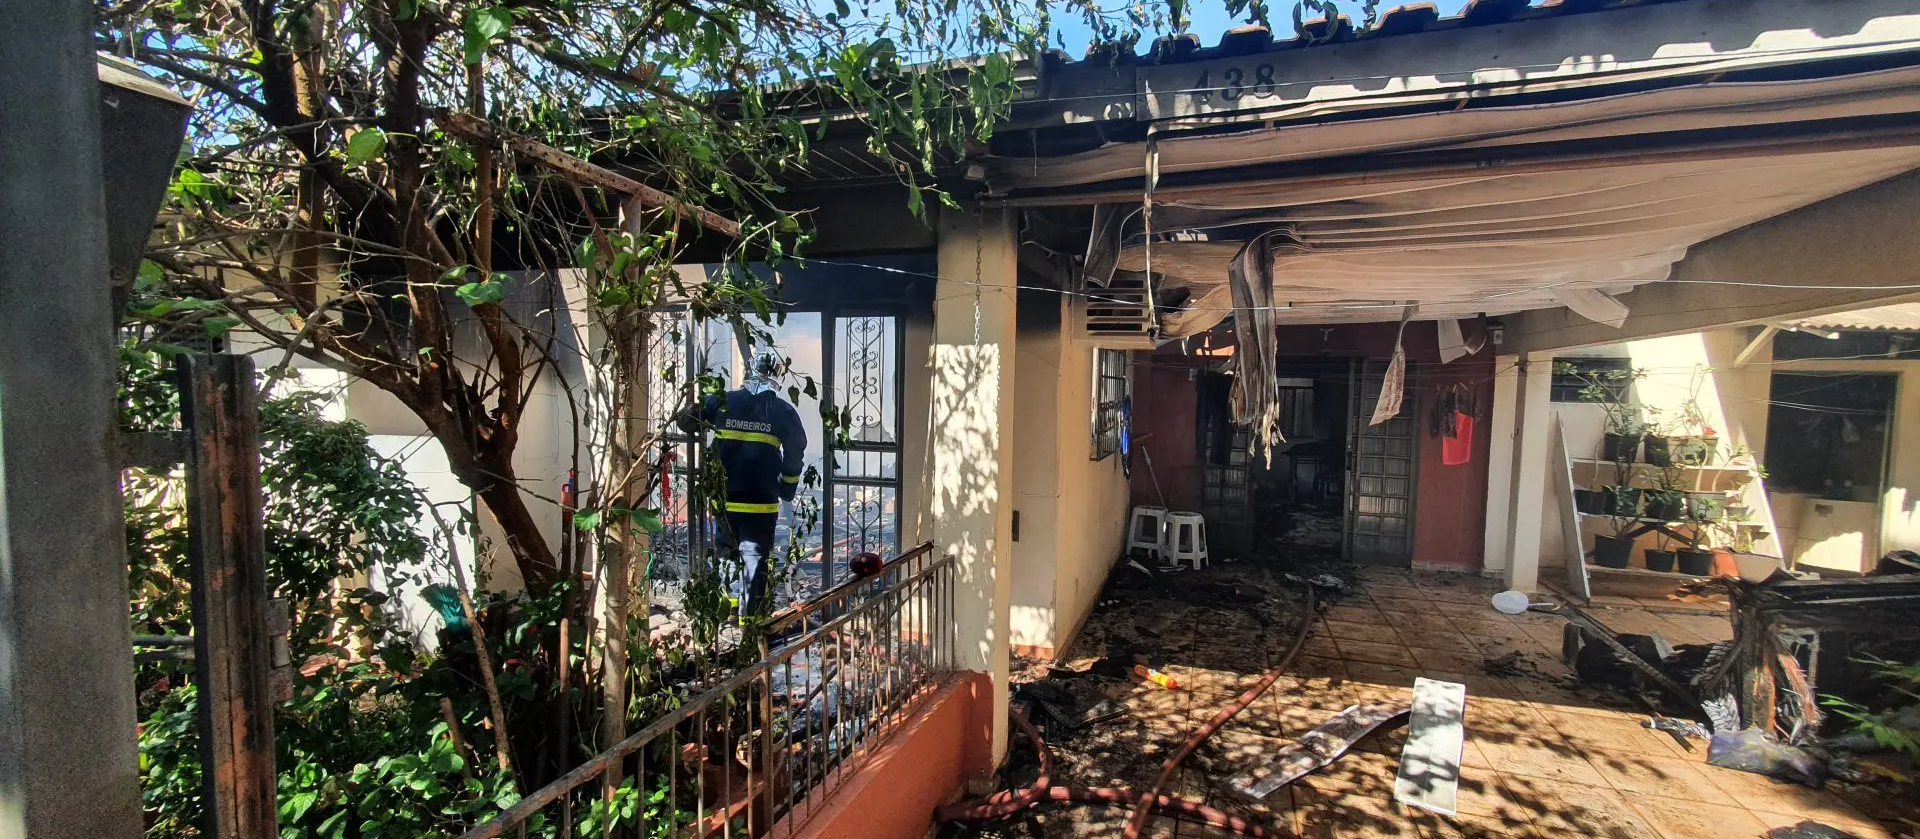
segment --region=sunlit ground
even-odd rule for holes
[[[1644,728],[1621,696],[1568,684],[1558,657],[1561,619],[1539,613],[1505,617],[1487,605],[1498,584],[1472,576],[1366,570],[1361,590],[1325,611],[1294,670],[1190,759],[1173,792],[1308,837],[1656,837],[1660,839],[1718,839],[1759,836],[1770,828],[1815,819],[1867,839],[1892,836],[1868,815],[1877,802],[1772,782],[1763,776],[1706,766],[1704,741],[1687,752],[1668,735]],[[1286,639],[1286,612],[1298,593],[1269,584],[1263,602],[1253,586],[1266,572],[1242,564],[1164,581],[1187,591],[1131,598],[1099,608],[1068,658],[1141,648],[1155,649],[1188,690],[1169,692],[1138,685],[1124,695],[1133,715],[1060,740],[1060,783],[1137,786],[1147,784],[1168,752],[1278,657]],[[1467,732],[1456,817],[1412,811],[1392,800],[1402,732],[1363,742],[1351,754],[1257,804],[1225,789],[1228,777],[1268,761],[1277,750],[1354,702],[1409,700],[1416,675],[1457,681],[1468,685]],[[1657,631],[1679,644],[1726,638],[1729,624],[1716,613],[1657,614],[1624,597],[1594,607],[1617,631]],[[1124,810],[1042,809],[1041,826],[1047,836],[1119,836]],[[1228,836],[1226,831],[1156,818],[1154,836]],[[1519,652],[1520,675],[1488,676],[1481,662]],[[1207,590],[1237,603],[1209,605]]]

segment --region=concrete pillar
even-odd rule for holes
[[[1517,413],[1520,382],[1518,356],[1501,355],[1495,357],[1492,405],[1486,432],[1490,444],[1489,475],[1483,543],[1485,547],[1483,571],[1505,573],[1510,565],[1510,529],[1512,525],[1513,468],[1517,431]]]
[[[941,216],[933,331],[929,359],[931,369],[930,506],[937,545],[958,560],[955,600],[959,666],[990,675],[993,691],[991,755],[996,766],[1006,754],[1010,640],[1013,395],[1014,391],[1016,235],[1011,215],[1005,211],[946,211]]]
[[[0,309],[10,316],[0,335],[0,836],[39,839],[133,839],[141,834],[126,567],[117,474],[114,343],[100,133],[101,96],[90,35],[92,8],[66,0],[31,0],[10,6],[9,25],[0,32],[0,78],[17,80],[0,87],[0,165]]]
[[[1508,510],[1510,533],[1508,541],[1506,580],[1509,588],[1530,592],[1538,590],[1543,512],[1547,497],[1547,469],[1557,465],[1550,463],[1552,357],[1548,354],[1531,354],[1519,372],[1518,402],[1515,413],[1518,420],[1518,437],[1513,448],[1511,475],[1512,494]]]

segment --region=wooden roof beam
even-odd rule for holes
[[[493,126],[485,120],[470,114],[441,110],[434,114],[435,120],[448,132],[473,141],[502,145],[520,155],[534,159],[560,175],[580,185],[598,187],[632,197],[648,208],[663,209],[692,219],[704,228],[737,239],[742,237],[741,224],[708,209],[688,204],[662,191],[543,143]]]

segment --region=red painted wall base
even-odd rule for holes
[[[775,825],[770,835],[806,839],[924,839],[932,825],[932,810],[956,797],[967,782],[990,774],[992,694],[987,675],[967,672],[941,688],[819,809],[799,817],[804,823]]]

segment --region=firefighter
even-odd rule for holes
[[[737,563],[739,574],[733,590],[743,616],[763,616],[770,611],[768,582],[776,525],[781,503],[793,501],[802,476],[807,438],[798,411],[778,395],[777,383],[785,368],[780,355],[764,348],[753,353],[744,387],[706,398],[697,415],[702,427],[712,429],[712,451],[726,472],[725,515],[720,528],[720,545],[724,558]]]

